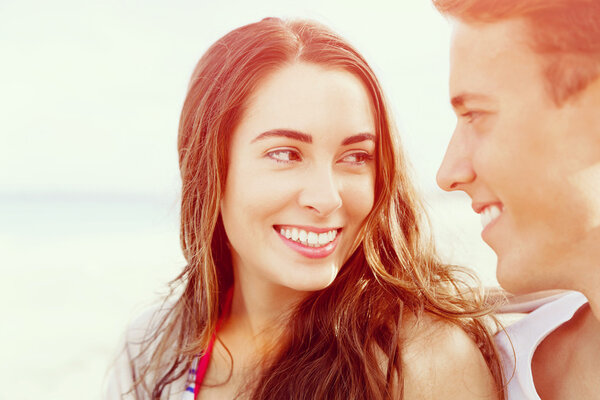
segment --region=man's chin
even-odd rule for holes
[[[498,257],[498,260],[496,270],[496,277],[500,286],[505,290],[513,294],[522,294],[529,293],[543,289],[538,288],[539,284],[534,277],[536,274],[529,268],[524,268],[524,265],[532,266],[531,262],[527,262],[523,260],[512,260],[505,258]]]

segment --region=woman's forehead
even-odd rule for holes
[[[315,135],[324,132],[346,132],[375,134],[375,125],[373,108],[369,93],[360,79],[351,73],[341,69],[324,68],[316,64],[296,63],[284,67],[275,71],[264,78],[249,98],[237,130],[257,132],[262,132],[274,129],[287,129]]]

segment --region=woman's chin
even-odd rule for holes
[[[290,274],[282,284],[291,289],[300,292],[313,292],[325,289],[332,284],[338,274],[339,268],[332,263],[331,265],[319,267],[311,266],[312,271],[293,271],[297,273]]]

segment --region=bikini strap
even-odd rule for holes
[[[233,293],[233,288],[227,291],[223,309],[223,314],[217,322],[215,331],[212,335],[208,345],[204,353],[200,357],[197,364],[194,389],[194,400],[197,396],[210,362],[212,352],[216,338],[216,333],[219,329],[225,317],[229,314]]]

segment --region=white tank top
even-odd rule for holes
[[[587,303],[587,299],[579,292],[569,292],[553,301],[544,304],[520,320],[506,328],[506,332],[500,330],[495,339],[501,355],[505,378],[508,382],[506,387],[509,400],[540,400],[534,385],[531,364],[535,350],[546,337],[564,323],[571,319],[575,312],[583,305]],[[506,334],[510,336],[510,342]]]

